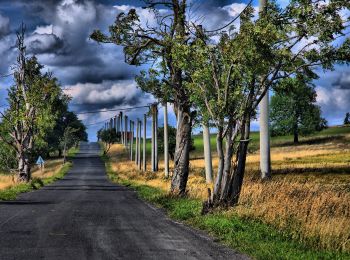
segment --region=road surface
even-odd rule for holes
[[[68,174],[62,179],[37,191],[20,195],[16,201],[0,202],[0,259],[30,260],[45,259],[76,260],[91,259],[181,259],[248,259],[244,256],[236,253],[215,243],[203,234],[194,231],[190,228],[170,220],[159,210],[138,199],[135,192],[127,188],[110,183],[106,177],[104,163],[99,157],[99,147],[97,143],[81,143],[80,152],[73,161],[74,165]]]

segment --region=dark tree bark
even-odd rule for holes
[[[231,206],[235,205],[238,203],[244,176],[246,163],[246,159],[248,148],[250,132],[250,116],[247,116],[244,120],[242,125],[241,132],[241,136],[238,150],[236,155],[237,157],[237,166],[233,175],[232,183],[229,194],[229,202]]]
[[[18,181],[23,182],[27,182],[30,180],[31,176],[31,170],[28,155],[24,152],[18,154]]]
[[[189,170],[189,154],[191,142],[192,121],[190,109],[189,107],[178,108],[178,127],[176,135],[176,146],[174,160],[174,173],[172,178],[171,187],[171,192],[177,195],[184,196],[186,193],[186,187],[188,178]]]
[[[223,202],[227,201],[227,198],[229,190],[229,181],[231,177],[231,171],[233,151],[232,146],[233,148],[232,132],[232,128],[230,127],[227,132],[226,137],[226,141],[225,158],[223,176],[221,186],[221,192],[220,201],[224,201]]]
[[[221,191],[221,187],[223,171],[224,167],[224,160],[223,143],[223,139],[222,135],[223,131],[222,127],[218,127],[218,131],[216,139],[217,148],[218,158],[219,160],[218,165],[218,169],[217,176],[215,181],[214,190],[214,200],[215,200],[220,197],[219,195]]]
[[[293,132],[294,139],[294,143],[297,144],[299,141],[298,126],[299,125],[295,124]]]

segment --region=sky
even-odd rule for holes
[[[98,44],[88,38],[94,29],[107,30],[109,25],[113,23],[117,15],[132,8],[136,8],[143,22],[152,22],[152,17],[148,11],[142,8],[144,2],[136,0],[20,0],[0,0],[0,75],[5,75],[12,72],[11,68],[16,59],[16,51],[14,47],[16,40],[15,32],[23,21],[26,25],[26,42],[28,56],[36,55],[40,63],[57,77],[62,87],[72,98],[70,109],[78,113],[80,118],[88,127],[89,140],[96,140],[96,131],[103,126],[101,122],[114,116],[117,112],[104,112],[93,114],[87,114],[81,113],[87,111],[122,108],[147,105],[155,101],[153,97],[137,88],[134,78],[142,68],[128,65],[124,62],[123,48],[110,44]],[[350,66],[336,66],[334,71],[319,71],[320,78],[314,82],[318,96],[317,101],[321,108],[323,117],[327,119],[330,125],[342,124],[346,112],[350,111]],[[225,24],[238,14],[245,6],[247,1],[212,0],[206,1],[198,1],[193,7],[196,16],[201,18],[204,26],[208,30],[217,28]],[[13,82],[11,77],[0,77],[0,109],[4,109],[6,102],[7,89]],[[127,112],[130,119],[142,118],[147,109],[138,109]],[[169,105],[169,123],[175,126],[175,117]],[[258,121],[252,124],[252,130],[258,130]],[[160,111],[159,121],[162,126],[163,115]],[[252,5],[257,6],[259,2],[255,0]],[[286,0],[281,0],[281,5],[286,4]]]

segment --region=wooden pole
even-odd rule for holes
[[[164,106],[164,169],[165,177],[168,178],[169,176],[169,145],[168,134],[168,116],[167,107],[167,103],[165,103]]]
[[[148,115],[144,114],[143,132],[143,170],[145,171],[147,170],[146,155],[146,136],[147,120],[147,116]]]
[[[213,181],[212,164],[212,160],[210,142],[210,132],[209,128],[208,123],[203,123],[203,138],[204,152],[205,164],[206,182],[208,183],[212,183]]]
[[[267,179],[271,178],[271,169],[270,148],[270,144],[269,121],[269,91],[267,91],[266,94],[261,101],[260,106],[260,161],[261,179]],[[260,5],[259,7],[260,15],[264,13],[267,5],[266,0],[260,0]]]

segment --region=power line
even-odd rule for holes
[[[118,111],[123,111],[134,110],[134,109],[150,107],[150,105],[147,105],[143,106],[131,107],[115,109],[103,110],[93,111],[89,111],[78,113],[75,114],[84,114],[97,113],[101,112]],[[85,124],[86,128],[87,127],[100,124],[107,122],[109,122],[111,118],[110,118],[102,121],[100,121],[93,123],[89,124]]]
[[[149,107],[151,105],[144,105],[146,106],[130,107],[114,109],[98,110],[92,111],[76,112],[77,115],[86,114],[100,113],[114,111],[121,111],[132,110],[136,109]]]
[[[7,77],[14,75],[14,71],[13,73],[2,75],[0,75],[0,78],[4,78]]]
[[[232,20],[227,24],[220,28],[213,30],[207,31],[209,30],[205,30],[205,32],[210,33],[217,32],[222,30],[234,23],[239,17],[240,19],[241,14],[252,4],[253,0],[250,0],[250,1],[244,9]]]
[[[89,124],[84,125],[86,126],[86,127],[100,124],[104,123],[109,121],[111,119],[108,119],[101,121]]]

